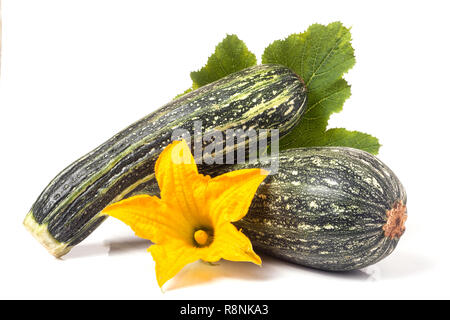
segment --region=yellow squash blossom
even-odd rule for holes
[[[267,171],[260,169],[247,169],[230,172],[213,178],[198,173],[197,166],[185,140],[173,142],[163,150],[155,165],[155,174],[161,193],[161,199],[155,196],[141,195],[129,198],[113,204],[104,209],[103,213],[121,220],[132,228],[138,236],[156,243],[149,248],[155,262],[157,281],[160,287],[179,272],[184,266],[200,259],[209,262],[216,262],[222,258],[233,261],[249,261],[261,265],[261,259],[253,250],[250,240],[231,223],[239,220],[246,215],[257,188],[267,175]]]

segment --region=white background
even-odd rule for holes
[[[111,1],[88,0],[66,1],[41,1],[4,0],[2,4],[3,24],[0,106],[1,114],[0,181],[0,298],[92,298],[209,299],[392,298],[449,298],[449,236],[450,232],[448,152],[449,125],[449,34],[450,26],[446,1],[274,1]],[[122,223],[109,219],[89,238],[61,260],[54,259],[23,229],[22,220],[43,188],[61,169],[131,123],[159,107],[190,86],[189,72],[200,68],[226,34],[236,33],[259,58],[267,45],[272,41],[303,30],[316,21],[325,24],[337,20],[351,27],[357,63],[345,78],[352,84],[352,96],[346,103],[343,112],[332,116],[330,126],[365,131],[378,137],[383,145],[378,156],[394,170],[405,186],[408,194],[408,213],[407,230],[394,253],[380,263],[360,271],[342,274],[325,273],[289,264],[264,256],[262,268],[246,263],[223,262],[214,268],[197,262],[187,267],[161,291],[156,284],[152,256],[146,252],[147,243],[139,239]]]

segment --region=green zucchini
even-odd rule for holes
[[[171,136],[174,130],[182,128],[192,132],[196,121],[201,121],[203,131],[217,130],[223,132],[229,129],[279,129],[280,137],[286,134],[298,121],[306,106],[306,89],[303,81],[294,73],[285,67],[276,65],[260,65],[235,73],[180,97],[133,124],[66,168],[51,181],[38,198],[25,218],[24,225],[52,254],[59,257],[67,253],[70,249],[88,236],[105,218],[98,213],[109,204],[120,200],[144,182],[154,179],[154,163],[164,147],[171,142]]]
[[[254,198],[248,213],[243,219],[235,223],[250,238],[255,249],[273,256],[298,264],[318,269],[332,271],[345,271],[357,269],[373,264],[387,256],[393,251],[404,231],[404,223],[406,219],[406,193],[401,183],[392,171],[374,156],[364,151],[342,147],[316,147],[284,150],[279,155],[279,168],[277,174],[269,175],[259,188]],[[228,171],[252,167],[265,167],[268,163],[260,163],[223,166],[200,166],[200,172],[214,176]],[[158,195],[159,191],[157,184],[149,181],[138,193]]]

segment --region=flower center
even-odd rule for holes
[[[213,239],[213,235],[212,230],[204,229],[199,229],[194,232],[194,239],[195,245],[199,247],[203,247],[207,246],[211,244]]]
[[[204,230],[199,230],[194,233],[194,238],[198,245],[203,246],[207,244],[209,236],[208,235]]]

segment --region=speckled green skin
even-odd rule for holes
[[[258,189],[246,217],[235,224],[250,238],[255,248],[268,254],[295,263],[323,270],[336,271],[344,271],[358,269],[373,264],[389,255],[395,248],[399,239],[392,239],[385,237],[383,227],[387,220],[386,212],[391,209],[395,201],[402,201],[406,206],[406,193],[400,181],[388,167],[371,154],[355,149],[340,147],[311,148],[291,149],[280,153],[278,173],[267,177]],[[200,172],[214,176],[229,171],[251,167],[261,167],[267,163],[258,163],[250,165],[204,166],[200,168]],[[148,184],[144,194],[159,194],[157,184]]]
[[[174,100],[120,132],[100,146],[69,166],[54,178],[37,199],[26,219],[25,224],[28,230],[52,253],[58,256],[66,253],[90,234],[106,217],[100,214],[101,210],[109,204],[120,200],[143,183],[154,179],[154,164],[163,148],[170,143],[174,129],[193,130],[195,121],[202,121],[203,132],[214,130],[224,132],[228,129],[279,129],[280,136],[285,135],[298,121],[306,106],[306,89],[302,80],[294,73],[285,67],[276,65],[259,65],[233,74]]]

